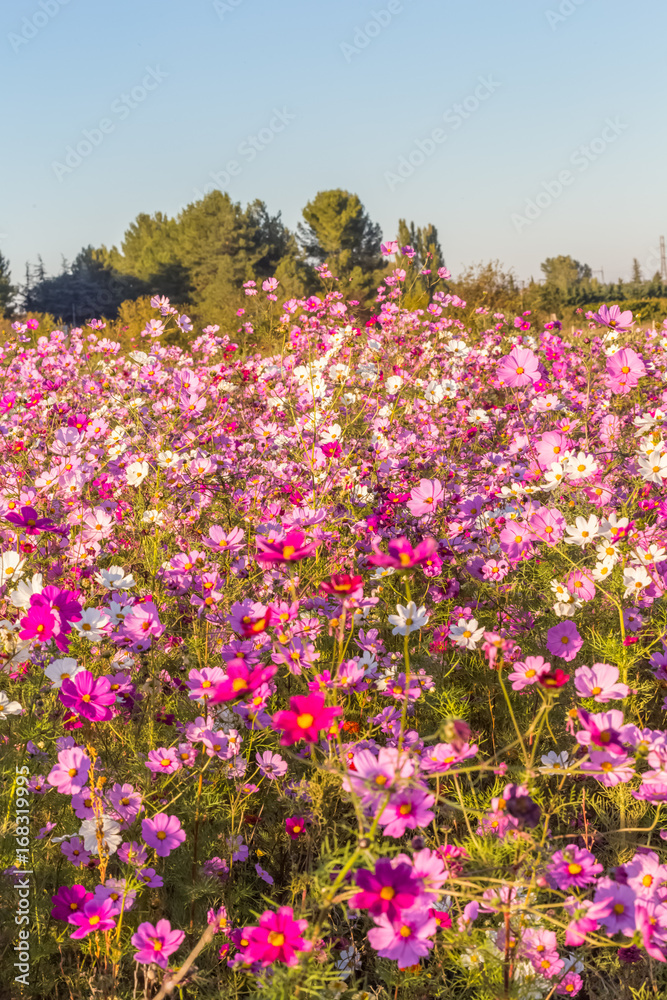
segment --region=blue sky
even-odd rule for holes
[[[5,96],[0,249],[11,261],[15,281],[41,252],[48,272],[58,271],[62,254],[71,259],[83,245],[118,244],[127,225],[140,212],[174,214],[208,186],[218,184],[243,203],[258,197],[294,227],[306,202],[319,190],[338,186],[357,192],[387,238],[394,237],[398,218],[437,225],[447,264],[455,274],[470,263],[497,258],[523,279],[539,275],[539,263],[549,255],[570,254],[612,279],[629,276],[633,256],[652,275],[660,233],[667,233],[667,131],[664,127],[666,4],[612,0],[466,0],[368,0],[88,0],[4,0],[0,10],[1,76]]]

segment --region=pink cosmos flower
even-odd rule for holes
[[[276,780],[284,776],[288,770],[287,762],[279,755],[269,750],[261,754],[257,753],[255,758],[258,765],[260,774],[266,777],[270,780]]]
[[[566,580],[566,587],[571,594],[582,601],[587,601],[592,600],[595,596],[596,590],[595,585],[590,577],[579,569],[572,571]]]
[[[482,564],[481,571],[482,576],[485,581],[496,581],[501,582],[509,572],[510,568],[509,563],[503,559],[488,559]]]
[[[603,871],[603,867],[596,859],[592,853],[583,848],[572,846],[555,852],[547,869],[548,874],[554,886],[560,890],[566,890],[573,887],[582,888],[596,882],[596,876]]]
[[[618,305],[613,305],[610,309],[604,303],[597,313],[593,314],[592,319],[601,325],[620,332],[627,332],[633,324],[633,315],[632,311],[628,310],[622,312]]]
[[[629,688],[626,684],[618,682],[619,674],[619,669],[612,665],[604,663],[597,663],[590,667],[582,666],[575,671],[575,689],[578,696],[592,698],[601,704],[612,700],[620,700],[626,698],[629,693]]]
[[[595,750],[590,750],[590,760],[582,763],[581,769],[592,774],[604,787],[614,787],[619,784],[631,781],[635,774],[633,762],[627,755]]]
[[[511,521],[502,528],[499,538],[500,547],[505,554],[513,561],[517,561],[530,552],[532,548],[533,535],[529,526],[515,521]]]
[[[572,661],[583,646],[583,641],[574,623],[570,621],[565,621],[549,629],[547,635],[547,648],[550,653],[567,661]]]
[[[536,382],[540,377],[538,359],[530,349],[515,346],[509,354],[500,360],[497,371],[497,377],[500,382],[510,388],[519,388]]]
[[[386,913],[390,920],[397,919],[402,911],[413,908],[422,891],[419,881],[414,878],[411,866],[406,863],[393,864],[389,859],[383,858],[377,861],[374,872],[363,869],[356,870],[355,881],[360,890],[350,901],[350,906],[357,909],[367,909],[374,918]]]
[[[166,857],[186,840],[186,835],[181,826],[180,820],[176,816],[159,813],[151,818],[142,820],[142,838],[148,846],[154,848],[158,857]]]
[[[552,431],[544,434],[536,441],[534,445],[538,462],[542,469],[547,470],[555,462],[560,462],[566,452],[571,448],[572,444],[571,440],[563,433]]]
[[[549,546],[555,546],[562,538],[566,528],[566,521],[559,511],[543,507],[531,514],[529,520],[530,527],[535,538],[546,543]]]
[[[408,968],[417,964],[433,947],[431,939],[437,930],[436,921],[421,906],[413,909],[404,911],[397,920],[392,921],[386,913],[374,918],[377,926],[368,931],[368,940],[379,956],[397,961],[399,969]]]
[[[508,679],[512,682],[512,688],[516,691],[521,691],[526,687],[537,683],[541,674],[546,673],[551,671],[551,664],[544,660],[543,657],[536,657],[530,656],[525,658],[525,661],[517,661],[513,666],[513,671],[508,675]]]
[[[647,374],[646,368],[641,358],[630,348],[625,348],[618,351],[607,359],[606,369],[607,373],[607,384],[611,391],[618,394],[627,394],[639,383],[639,379]]]
[[[380,815],[379,824],[383,827],[386,836],[398,838],[402,836],[407,829],[424,828],[430,825],[434,818],[432,808],[436,798],[421,788],[407,788],[394,793]]]
[[[652,850],[645,853],[637,853],[631,861],[624,866],[627,884],[641,897],[649,899],[654,897],[657,889],[663,885],[667,876],[667,867],[661,863],[657,854]]]
[[[76,747],[58,752],[58,764],[54,765],[47,777],[48,783],[56,788],[61,794],[75,795],[79,794],[88,782],[88,777],[91,761],[81,748]]]
[[[263,684],[267,683],[276,672],[278,668],[272,665],[258,667],[251,669],[243,659],[232,659],[227,663],[226,676],[215,684],[210,701],[213,704],[234,700],[244,697]]]
[[[437,550],[437,542],[431,538],[426,538],[413,549],[407,538],[402,537],[391,540],[388,545],[388,554],[381,553],[376,549],[373,554],[368,557],[368,563],[375,566],[392,567],[399,569],[406,570],[427,561]]]
[[[108,801],[110,805],[123,822],[130,823],[141,812],[142,806],[142,798],[140,793],[136,791],[132,785],[127,783],[122,784],[116,783],[108,793]]]
[[[302,937],[308,926],[307,920],[303,919],[294,921],[292,907],[284,906],[275,911],[266,910],[260,918],[259,926],[245,927],[243,931],[243,939],[248,942],[243,949],[243,956],[247,962],[259,962],[264,968],[276,962],[281,962],[289,966],[294,966],[298,964],[297,952],[306,952],[311,950],[313,943]]]
[[[613,906],[613,898],[606,898],[600,902],[594,902],[590,900],[581,900],[575,897],[568,897],[564,904],[566,909],[573,918],[568,925],[565,936],[565,945],[578,947],[585,943],[587,934],[595,932],[601,917],[608,915]]]
[[[116,925],[113,915],[114,905],[110,899],[102,901],[93,898],[87,900],[81,910],[74,911],[68,918],[68,922],[76,926],[76,930],[69,936],[73,939],[79,940],[91,933],[113,929]]]
[[[171,774],[181,769],[182,765],[178,758],[175,748],[167,749],[162,747],[155,750],[149,751],[145,766],[154,773],[158,773]]]
[[[598,918],[600,922],[606,927],[608,936],[611,937],[618,933],[623,933],[629,937],[633,936],[635,924],[635,906],[636,894],[629,886],[616,882],[609,878],[604,878],[599,881],[594,900],[595,904],[609,902],[611,906],[608,912]]]
[[[110,706],[115,703],[116,695],[112,690],[108,678],[104,676],[96,678],[87,670],[81,670],[73,678],[64,680],[59,692],[59,698],[63,704],[77,714],[94,721],[106,721],[112,718],[113,712]]]
[[[320,543],[319,541],[311,541],[302,531],[293,530],[288,532],[281,541],[272,542],[260,535],[255,536],[258,551],[255,557],[257,561],[267,565],[298,561],[313,556]]]
[[[342,714],[342,707],[325,707],[325,697],[316,693],[307,695],[295,696],[290,699],[290,710],[280,711],[273,716],[273,725],[275,729],[282,730],[281,745],[288,746],[303,739],[314,744],[319,738],[319,733],[324,730],[330,730],[336,717]]]
[[[419,486],[412,489],[410,495],[410,499],[407,503],[407,507],[414,516],[420,516],[434,513],[438,503],[442,502],[444,495],[444,488],[439,480],[421,479]]]
[[[142,964],[149,964],[154,963],[166,970],[169,956],[179,949],[185,937],[185,933],[180,930],[172,930],[170,922],[163,918],[154,925],[148,922],[141,923],[131,939],[132,946],[139,949],[134,956],[135,961]]]

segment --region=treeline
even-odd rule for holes
[[[243,208],[226,194],[216,191],[189,205],[174,218],[159,212],[154,215],[140,214],[128,228],[119,247],[84,247],[72,262],[64,261],[59,275],[47,275],[40,260],[36,266],[27,265],[24,281],[19,287],[12,286],[5,261],[0,266],[5,282],[1,307],[24,312],[47,313],[69,324],[81,323],[93,316],[117,317],[122,304],[155,294],[165,295],[190,312],[193,318],[226,326],[237,325],[236,310],[247,304],[243,282],[273,278],[278,279],[280,298],[297,297],[322,290],[316,268],[326,262],[347,296],[370,308],[377,287],[390,268],[381,254],[381,229],[370,219],[358,196],[338,189],[319,193],[303,210],[303,219],[294,233],[283,223],[280,213],[273,215],[259,199]],[[417,250],[412,267],[430,262],[436,269],[442,265],[442,253],[434,226],[420,228],[401,220],[398,227],[402,239]]]
[[[228,330],[238,327],[237,310],[248,305],[243,286],[249,280],[277,278],[279,300],[319,292],[322,287],[317,268],[326,262],[341,291],[371,313],[376,288],[395,264],[381,255],[381,227],[372,221],[357,195],[338,189],[318,193],[302,210],[303,219],[293,232],[258,199],[244,207],[217,190],[188,205],[174,219],[160,212],[153,215],[140,214],[128,228],[119,247],[85,247],[55,275],[47,275],[40,259],[36,265],[27,265],[23,282],[13,283],[7,262],[0,253],[0,313],[4,316],[46,313],[64,324],[82,324],[91,317],[137,321],[146,309],[146,296],[164,294],[189,314],[196,324],[213,322]],[[640,320],[656,318],[667,310],[667,286],[658,273],[645,277],[635,259],[631,281],[601,282],[594,277],[590,267],[562,254],[542,262],[540,279],[522,283],[498,261],[471,266],[446,285],[448,290],[476,306],[485,305],[492,311],[526,311],[567,320],[604,302],[628,303]],[[396,235],[400,247],[411,246],[415,256],[397,258],[410,272],[408,303],[411,307],[426,306],[438,271],[445,263],[436,227],[399,220]]]

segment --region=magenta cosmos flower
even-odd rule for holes
[[[294,966],[298,964],[296,953],[310,951],[313,944],[302,937],[308,926],[306,919],[294,921],[292,908],[284,905],[275,912],[267,910],[261,915],[259,926],[244,927],[243,938],[248,942],[243,951],[244,958],[249,962],[259,962],[265,967],[277,962],[281,962],[289,966]]]
[[[359,600],[363,595],[363,580],[362,576],[345,573],[333,574],[329,580],[322,581],[319,586],[320,592],[322,593],[349,600]]]
[[[368,557],[368,564],[405,570],[427,561],[437,550],[437,542],[431,538],[424,539],[413,549],[407,538],[402,537],[391,540],[388,545],[388,555],[377,551]]]
[[[538,381],[540,377],[538,360],[535,354],[529,349],[515,346],[509,354],[500,360],[497,371],[497,378],[505,385],[510,388],[522,387]]]
[[[160,813],[149,819],[143,819],[142,824],[142,838],[148,846],[154,848],[158,857],[166,857],[186,840],[186,835],[181,827],[180,820],[176,816]]]
[[[84,905],[87,901],[93,898],[93,893],[85,889],[85,887],[79,884],[71,886],[61,886],[53,897],[51,898],[54,905],[50,915],[55,919],[69,922],[69,919],[74,913],[81,912]]]
[[[566,890],[573,887],[582,888],[597,881],[596,876],[603,871],[603,867],[591,852],[583,848],[572,846],[554,853],[547,871],[554,886],[560,890]]]
[[[77,714],[94,721],[106,721],[112,718],[113,712],[109,706],[114,704],[116,696],[112,690],[108,678],[104,676],[96,678],[87,670],[82,670],[72,678],[63,681],[59,694],[60,699],[63,704]]]
[[[410,497],[407,506],[410,512],[415,516],[420,516],[430,514],[434,512],[438,503],[442,502],[444,495],[444,488],[439,480],[421,479],[419,485],[411,490]]]
[[[139,963],[146,964],[154,963],[164,969],[167,967],[168,957],[180,947],[185,937],[185,933],[180,930],[172,930],[170,922],[162,918],[155,926],[148,922],[141,923],[131,939],[132,945],[139,949],[134,956],[134,960]]]
[[[574,622],[566,621],[549,629],[547,635],[547,648],[550,653],[567,661],[573,660],[583,645],[583,641]]]
[[[110,899],[100,901],[94,898],[86,901],[82,909],[72,913],[68,918],[68,923],[76,925],[76,930],[69,936],[76,940],[81,939],[94,932],[110,930],[117,925],[113,917],[114,905]]]
[[[368,931],[368,938],[371,945],[377,952],[379,956],[397,961],[399,969],[408,968],[417,964],[420,958],[428,954],[429,950],[433,948],[433,942],[429,939],[437,932],[437,924],[433,917],[428,916],[428,911],[421,907],[417,907],[413,910],[404,911],[398,921],[391,921],[387,915],[383,914],[376,918],[376,927]]]
[[[299,561],[314,554],[320,542],[309,540],[303,532],[296,530],[288,532],[282,540],[271,542],[260,535],[256,535],[256,543],[259,550],[255,556],[258,562],[267,564]]]
[[[325,697],[318,694],[309,694],[290,698],[290,709],[276,713],[273,717],[273,725],[275,729],[284,731],[281,737],[281,745],[288,746],[302,739],[312,743],[318,742],[320,730],[331,730],[335,718],[343,713],[341,707],[325,707]]]
[[[629,688],[626,684],[618,682],[619,674],[619,669],[612,665],[604,663],[597,663],[590,667],[584,666],[577,669],[575,673],[575,687],[578,697],[594,698],[596,702],[603,703],[613,700],[620,700],[626,698],[629,693]]]
[[[591,714],[583,709],[577,709],[577,716],[582,728],[576,735],[577,741],[582,745],[588,747],[592,745],[609,753],[620,755],[625,755],[622,732],[623,726],[623,713],[618,710],[611,710],[603,713]]]
[[[210,700],[211,704],[235,700],[245,696],[263,684],[267,683],[276,672],[278,667],[272,665],[253,668],[248,666],[243,659],[232,659],[227,665],[226,676],[215,684]]]
[[[412,908],[421,894],[421,884],[414,878],[411,866],[405,863],[393,865],[389,859],[379,859],[376,864],[374,872],[359,868],[356,874],[356,883],[360,890],[350,901],[350,906],[357,909],[367,909],[374,918],[386,913],[391,921],[400,916],[401,911]]]
[[[30,506],[23,506],[19,513],[11,512],[5,515],[6,520],[24,529],[26,534],[32,536],[37,535],[44,531],[47,532],[55,530],[56,526],[49,518],[40,517],[35,509]]]
[[[40,642],[47,642],[60,631],[60,622],[58,616],[53,612],[46,602],[35,602],[31,600],[31,605],[26,616],[20,620],[21,630],[18,636],[24,640],[34,639]],[[41,595],[32,595],[37,597]]]

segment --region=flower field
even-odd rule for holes
[[[425,310],[403,305],[410,274],[397,267],[377,295],[376,316],[360,319],[324,267],[322,294],[279,304],[276,279],[248,283],[243,343],[267,323],[273,348],[260,354],[212,326],[199,332],[162,297],[137,349],[113,341],[102,320],[64,332],[19,322],[0,350],[0,533],[2,845],[2,996],[44,998],[267,998],[544,1000],[561,996],[647,1000],[667,990],[667,638],[667,446],[667,330],[646,329],[615,305],[587,315],[569,335],[557,322],[497,313],[446,293],[448,273],[441,267]],[[170,329],[190,339],[169,344]]]

